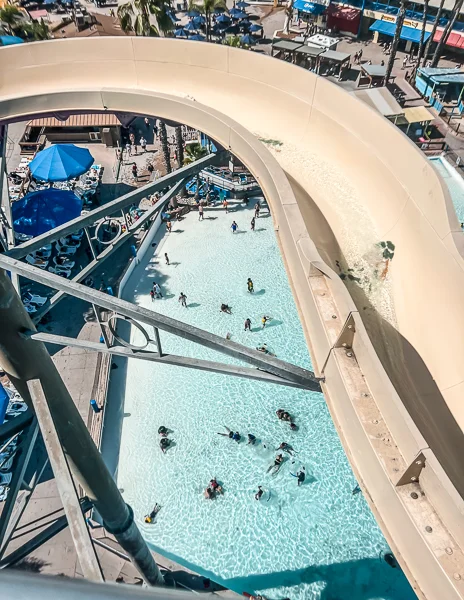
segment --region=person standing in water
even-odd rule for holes
[[[251,221],[251,231],[255,231],[255,217],[253,217]]]
[[[251,331],[251,321],[248,317],[245,321],[244,328],[245,331]]]
[[[262,486],[258,486],[258,490],[256,494],[255,495],[255,500],[259,501],[264,493],[264,489],[263,491]]]
[[[238,227],[237,223],[234,221],[233,221],[231,226],[232,232],[234,235],[236,231],[237,231]]]
[[[154,301],[155,297],[155,293],[153,289],[151,290],[150,291],[150,295],[152,302]]]
[[[202,204],[200,202],[199,209],[199,219],[197,220],[204,220],[204,209]]]
[[[252,278],[248,278],[247,283],[247,289],[249,293],[253,293],[254,291],[254,285],[252,280],[250,279]]]
[[[178,300],[181,304],[183,307],[187,308],[187,299],[186,295],[182,292],[181,292],[179,297]]]
[[[260,209],[260,205],[259,202],[260,201],[256,202],[254,209],[255,209],[255,218],[259,218]]]
[[[223,202],[222,205],[223,203],[223,207],[225,210],[226,215],[228,212],[228,203],[226,199],[224,198]]]
[[[165,257],[166,265],[168,265],[169,267],[170,263],[169,258],[167,253],[164,254]]]
[[[172,228],[172,224],[170,220],[169,219],[166,223],[167,232],[171,233]]]

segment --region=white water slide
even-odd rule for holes
[[[247,165],[260,184],[269,204],[316,373],[326,378],[322,389],[352,466],[379,523],[418,596],[442,600],[464,598],[464,468],[464,254],[463,235],[444,184],[420,151],[392,124],[351,95],[322,78],[282,61],[225,46],[186,41],[129,37],[41,42],[0,49],[0,119],[5,122],[53,112],[106,110],[167,118],[199,129],[230,150]]]

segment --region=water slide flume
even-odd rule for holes
[[[354,470],[386,536],[414,588],[429,598],[459,598],[464,577],[463,536],[460,526],[464,480],[460,459],[464,452],[462,393],[464,389],[464,304],[463,239],[451,202],[437,174],[414,145],[391,124],[355,98],[325,80],[288,63],[223,46],[171,40],[134,38],[49,41],[2,49],[0,119],[13,120],[57,111],[104,110],[150,115],[181,122],[200,129],[238,156],[256,177],[268,201],[317,375],[326,377],[323,390]],[[435,517],[434,536],[424,536],[423,510],[408,499],[412,487],[425,494],[420,500]],[[382,242],[394,245],[394,256],[386,266],[378,246]],[[368,286],[357,283],[370,267]],[[453,553],[442,552],[445,545],[453,548]],[[462,569],[461,581],[453,575]],[[378,281],[376,270],[386,275]]]

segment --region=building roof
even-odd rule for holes
[[[405,119],[408,123],[429,122],[435,119],[434,115],[430,111],[427,107],[423,106],[418,106],[416,107],[411,107],[403,109]]]
[[[274,49],[289,51],[293,51],[302,46],[302,44],[298,42],[294,42],[289,40],[281,40],[277,42],[276,42],[272,45]]]
[[[67,120],[63,121],[53,117],[48,117],[35,119],[29,122],[29,126],[36,127],[60,127],[64,128],[69,127],[93,127],[116,126],[121,124],[118,118],[113,114],[104,112],[106,113],[77,114],[69,116]]]
[[[384,116],[390,117],[404,114],[404,109],[399,104],[389,90],[385,87],[381,87],[377,88],[372,88],[353,91],[352,94]]]
[[[327,50],[326,52],[321,55],[321,59],[325,59],[340,63],[346,62],[350,57],[352,55],[345,53],[331,50]]]
[[[384,20],[376,20],[369,28],[370,31],[377,31],[382,34],[394,37],[396,27],[396,23]],[[412,27],[403,26],[400,35],[400,39],[417,43],[420,43],[421,32],[421,28],[416,29]],[[424,41],[427,41],[431,34],[430,32],[426,31],[424,37]]]
[[[464,72],[455,69],[449,68],[433,68],[423,67],[418,70],[419,75],[423,74],[426,77],[430,78],[433,82],[438,83],[464,83]]]
[[[385,77],[386,73],[386,66],[379,65],[375,64],[370,65],[366,64],[362,64],[361,67],[362,71],[363,71],[368,75],[372,77]]]
[[[324,52],[324,48],[313,46],[306,46],[304,45],[299,48],[298,48],[294,51],[299,54],[303,54],[315,57],[319,55]]]

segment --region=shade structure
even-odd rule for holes
[[[238,12],[231,13],[234,20],[238,20],[245,19],[248,17],[247,13],[246,13],[242,11],[236,11]]]
[[[305,0],[295,0],[294,5],[293,3],[293,8],[305,13],[309,14],[318,15],[322,14],[327,8],[327,5],[323,4],[319,4],[315,2],[309,2]]]
[[[247,19],[240,22],[240,27],[242,27],[244,31],[249,31],[249,30],[251,26],[251,22]]]
[[[247,35],[242,36],[240,40],[242,44],[247,45],[254,45],[256,42],[256,38],[249,34],[245,34]]]
[[[231,19],[225,14],[221,14],[216,18],[216,22],[219,23],[227,23],[227,24],[231,22]]]
[[[187,32],[197,31],[198,28],[193,21],[189,21],[189,22],[184,28]]]
[[[29,193],[22,199],[12,203],[12,211],[13,225],[15,232],[32,236],[37,236],[80,216],[82,208],[82,201],[73,192],[66,190],[59,190],[54,188],[50,188],[45,190]]]
[[[174,31],[174,35],[177,37],[188,37],[188,32],[183,28],[181,28]]]
[[[94,161],[93,157],[87,149],[78,147],[71,144],[56,144],[38,153],[36,157],[29,163],[29,168],[34,178],[44,181],[64,181],[81,175],[87,171],[92,165]]]
[[[196,17],[200,15],[200,12],[198,10],[192,9],[193,10],[189,10],[187,14],[189,18],[190,17],[192,18],[195,17]]]
[[[229,34],[238,34],[240,31],[240,29],[238,25],[236,24],[232,24],[234,25],[231,25],[225,29],[225,32]]]
[[[0,36],[0,46],[6,46],[24,43],[23,39],[16,36],[11,36],[8,35],[4,36]]]
[[[200,15],[200,16],[194,18],[193,20],[194,24],[198,27],[205,24],[206,22],[206,20],[204,16]]]
[[[244,9],[249,7],[250,5],[249,3],[244,0],[239,0],[241,1],[237,2],[235,6],[240,9]]]
[[[370,26],[369,31],[377,31],[382,34],[387,36],[394,37],[396,28],[396,24],[381,20],[377,20]],[[421,28],[416,29],[408,26],[403,26],[400,33],[400,39],[403,40],[418,43],[420,42]],[[424,42],[427,41],[431,34],[430,32],[425,32],[424,38]]]
[[[246,13],[240,9],[233,7],[233,8],[229,10],[229,14],[234,18],[235,18],[235,15],[240,14],[240,15],[245,14],[246,17]],[[242,18],[246,18],[244,17],[239,17]]]
[[[188,39],[195,41],[205,41],[206,39],[206,37],[200,34],[195,34],[197,35],[193,35]]]
[[[260,32],[263,30],[263,26],[259,25],[255,23],[253,23],[250,27],[250,32]]]

